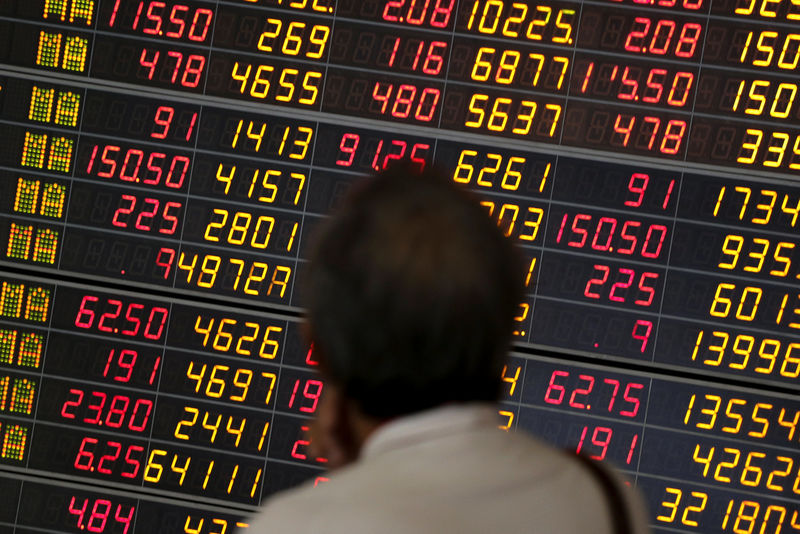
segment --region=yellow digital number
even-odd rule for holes
[[[558,12],[555,22],[556,29],[562,31],[561,35],[554,35],[552,39],[553,43],[566,44],[571,44],[572,40],[571,36],[573,27],[570,21],[564,19],[575,17],[576,11],[571,9],[563,9]]]
[[[510,386],[508,393],[509,396],[513,396],[520,374],[521,370],[521,366],[517,365],[515,370],[513,376],[507,376],[508,370],[508,365],[504,365],[503,370],[501,376],[502,381],[507,382]]]
[[[270,383],[265,400],[265,405],[269,404],[275,385],[277,381],[277,376],[273,373],[261,372],[261,376],[265,378]],[[263,443],[264,436],[266,433],[268,426],[268,422],[264,428],[261,440]],[[261,450],[261,444],[260,442],[258,449]]]
[[[253,225],[253,215],[247,212],[236,212],[232,218],[226,240],[227,244],[242,246],[249,239],[248,246],[257,249],[266,249],[269,245],[276,221],[274,217],[263,215],[258,217]],[[205,240],[219,243],[222,230],[227,224],[229,214],[228,210],[214,209],[212,219],[208,224],[204,236]],[[292,246],[293,239],[290,239],[287,249]],[[221,220],[214,220],[215,216],[221,216]],[[299,222],[294,225],[299,225]]]
[[[163,466],[157,462],[157,459],[167,455],[166,451],[159,449],[153,449],[150,453],[147,464],[146,464],[143,477],[145,481],[156,483],[160,481],[163,471]]]
[[[304,22],[294,21],[289,23],[281,40],[279,38],[283,28],[283,20],[274,18],[267,18],[267,24],[271,26],[260,35],[257,46],[258,50],[270,53],[274,51],[273,47],[282,41],[280,52],[285,55],[294,56],[299,55],[302,48],[307,26]],[[322,57],[330,32],[330,27],[323,25],[314,25],[309,33],[308,41],[312,44],[304,55],[309,58],[317,59]]]
[[[542,40],[545,28],[550,20],[552,12],[552,7],[538,5],[540,6],[536,6],[535,13],[532,20],[529,24],[526,33],[526,38],[533,40]]]
[[[518,37],[518,32],[510,27],[513,25],[521,25],[526,18],[528,10],[528,5],[521,3],[513,3],[511,13],[507,19],[502,29],[502,34],[507,37],[514,38]],[[518,16],[513,12],[516,10],[520,10]]]
[[[238,447],[246,424],[247,419],[243,417],[238,427],[232,426],[234,420],[233,416],[229,416],[226,426],[226,430],[230,435],[235,436],[234,447]]]
[[[204,414],[203,419],[201,423],[202,428],[206,429],[211,431],[211,435],[210,442],[214,444],[222,418],[222,414],[217,414],[216,420],[212,422],[209,418],[210,412],[206,411]]]
[[[665,514],[658,515],[656,519],[661,522],[670,523],[675,522],[683,495],[683,491],[677,488],[667,487],[665,491],[667,498],[661,502],[661,506],[669,512],[669,515]],[[698,522],[689,516],[689,514],[700,513],[705,509],[708,499],[707,494],[700,492],[691,492],[691,497],[698,500],[698,504],[690,504],[685,506],[681,518],[681,523],[688,526],[698,526]]]
[[[495,77],[495,81],[498,83],[507,85],[512,83],[516,75],[516,72],[521,56],[520,52],[513,50],[505,50],[501,56],[500,62]]]
[[[275,40],[281,32],[283,22],[281,19],[267,18],[267,24],[275,27],[262,32],[257,45],[257,49],[261,51],[269,52],[273,51],[271,44],[267,44],[267,40]]]
[[[758,151],[763,138],[763,132],[760,130],[749,128],[746,131],[746,135],[755,137],[754,141],[746,141],[742,143],[742,151],[746,150],[750,153],[745,152],[737,158],[737,162],[749,164],[754,163]]]
[[[670,511],[669,515],[664,514],[657,516],[656,520],[663,522],[673,522],[677,514],[678,506],[682,496],[682,490],[675,488],[668,487],[664,490],[666,494],[674,497],[671,499],[662,501],[661,506]]]
[[[252,65],[248,64],[241,65],[237,60],[234,64],[231,74],[231,78],[238,81],[240,93],[259,99],[266,99],[270,94],[272,75],[277,70],[273,66],[266,64],[258,65],[251,83]],[[315,105],[319,93],[319,82],[322,78],[322,72],[309,71],[302,75],[301,90],[298,94],[304,95],[297,99],[298,104]],[[289,66],[280,70],[278,85],[281,89],[285,89],[289,92],[285,94],[280,93],[280,88],[273,98],[277,101],[289,102],[293,100],[297,86],[297,82],[300,77],[300,71]]]
[[[748,286],[743,289],[739,298],[738,306],[735,313],[735,318],[744,321],[753,321],[757,313],[763,294],[763,289],[756,287]],[[726,296],[723,296],[723,292],[728,292],[736,289],[735,284],[727,283],[719,283],[709,312],[712,316],[725,318],[729,316],[734,301]]]
[[[763,165],[769,167],[780,167],[783,161],[786,149],[789,143],[790,137],[788,133],[773,132],[769,146],[767,148],[767,154],[763,162]],[[772,159],[766,159],[772,154],[778,154]],[[778,145],[773,144],[774,140],[778,140],[780,144]]]
[[[315,25],[310,33],[309,40],[312,44],[316,46],[316,49],[312,50],[310,49],[306,54],[307,57],[316,59],[322,57],[326,45],[330,34],[330,27],[322,25]]]
[[[800,374],[800,343],[791,343],[786,345],[785,351],[783,351],[781,342],[774,339],[764,338],[758,345],[758,363],[752,370],[761,374],[771,374],[775,370],[779,355],[784,354],[779,371],[780,376],[788,378],[797,378]],[[749,363],[752,349],[755,345],[755,337],[743,334],[735,336],[732,348],[734,354],[742,358],[738,361],[731,357],[727,363],[728,367],[739,370],[746,369]],[[702,360],[703,365],[720,366],[726,354],[726,350],[729,344],[730,336],[726,331],[712,331],[711,336],[711,341],[705,349],[709,352],[716,354],[716,358],[707,358]],[[705,337],[705,331],[701,330],[698,334],[692,356],[692,361],[697,360]],[[798,352],[798,357],[792,354]]]
[[[523,100],[517,104],[518,112],[514,114],[510,112],[515,102],[510,98],[504,97],[496,97],[484,126],[491,131],[501,132],[505,131],[509,123],[509,119],[513,119],[511,132],[518,135],[526,135],[530,132],[538,106],[535,101]],[[464,125],[473,128],[483,128],[486,117],[486,107],[489,102],[488,94],[473,94],[468,107],[469,113]],[[553,137],[563,108],[559,104],[546,104],[545,109],[549,111],[552,118],[548,136]]]
[[[223,163],[219,163],[216,175],[216,180],[225,184],[224,194],[227,195],[229,192],[232,181],[236,171],[236,165],[231,165],[231,170],[226,174]]]
[[[746,400],[734,398],[728,401],[725,411],[725,415],[730,419],[735,420],[735,426],[722,426],[721,429],[723,432],[735,434],[738,433],[741,428],[743,421],[743,417],[741,413],[737,413],[733,411],[734,407],[741,406],[746,406]]]
[[[195,408],[186,406],[184,408],[184,414],[188,413],[192,417],[189,419],[181,419],[176,426],[174,433],[174,437],[183,440],[188,440],[190,436],[187,434],[183,433],[183,426],[191,427],[195,425],[197,421],[199,414],[199,410]]]
[[[279,341],[270,337],[271,334],[281,335],[283,331],[283,327],[269,326],[266,330],[258,353],[259,357],[266,359],[274,359],[277,355],[279,347]]]
[[[506,422],[502,424],[498,425],[498,428],[502,430],[508,431],[511,427],[514,417],[514,413],[509,411],[501,410],[497,413],[502,417],[506,418]]]
[[[536,102],[524,100],[523,99],[521,108],[527,108],[526,112],[518,115],[517,122],[522,121],[522,127],[516,126],[512,129],[512,133],[522,135],[526,135],[530,132],[532,125],[534,116],[536,112],[537,108]]]
[[[472,158],[478,157],[478,152],[470,149],[463,149],[460,154],[454,173],[453,180],[458,183],[467,184],[471,182],[475,168]],[[500,185],[502,189],[514,191],[518,189],[522,179],[522,172],[513,166],[518,165],[525,165],[527,159],[512,155],[507,161],[502,180]],[[493,177],[486,176],[498,172],[504,163],[502,154],[488,153],[484,155],[492,164],[480,168],[476,184],[483,187],[494,187]],[[541,180],[539,191],[542,191],[550,169],[549,163]]]
[[[747,366],[755,340],[754,337],[746,335],[740,335],[735,338],[732,348],[732,352],[738,356],[742,357],[741,361],[729,363],[729,367],[733,369],[745,369]],[[745,346],[741,346],[743,342]]]
[[[306,27],[306,23],[294,21],[290,23],[283,41],[283,44],[281,48],[282,53],[293,56],[299,54],[302,44],[302,30]],[[300,35],[295,35],[295,30],[300,31]]]
[[[777,456],[777,461],[784,463],[785,469],[781,470],[780,468],[772,471],[769,475],[766,482],[766,487],[771,490],[782,492],[784,491],[784,487],[776,483],[775,478],[786,478],[791,472],[794,465],[794,460],[791,458],[783,456]]]
[[[225,386],[225,380],[218,377],[217,373],[225,373],[230,370],[230,366],[219,364],[212,366],[212,371],[209,377],[205,390],[205,395],[212,398],[220,398],[224,392]]]
[[[476,182],[477,185],[491,188],[494,184],[490,181],[483,178],[487,174],[495,174],[499,169],[502,163],[502,155],[490,153],[486,155],[487,160],[496,164],[484,167],[479,172]]]
[[[762,468],[753,465],[754,459],[761,459],[766,457],[766,454],[755,451],[748,452],[740,478],[740,483],[745,486],[753,487],[757,487],[761,480],[763,473]]]
[[[480,128],[483,124],[485,113],[484,107],[479,107],[479,103],[488,102],[489,98],[488,95],[482,94],[474,94],[469,105],[469,110],[471,114],[475,114],[477,117],[473,119],[469,117],[465,124],[466,126],[474,128]]]
[[[251,370],[241,368],[236,370],[233,380],[233,384],[235,387],[240,389],[240,392],[234,395],[231,395],[230,400],[241,402],[246,399],[253,376],[253,372]]]
[[[722,469],[730,470],[734,469],[738,464],[741,457],[741,451],[735,448],[725,447],[723,450],[723,454],[730,454],[732,458],[728,461],[720,461],[718,464],[713,476],[715,480],[726,483],[731,483],[731,478],[727,475],[722,473]],[[711,455],[713,455],[714,448],[712,446],[711,451]]]
[[[198,315],[194,327],[195,332],[203,335],[203,347],[207,346],[215,324],[218,325],[211,345],[213,349],[223,352],[229,351],[233,341],[233,335],[224,331],[225,325],[230,325],[234,328],[237,323],[235,319],[223,318],[217,324],[215,318],[209,318],[207,326],[202,324],[204,316]],[[258,357],[266,359],[274,359],[277,355],[280,344],[278,339],[273,339],[272,335],[279,336],[283,333],[283,327],[277,326],[266,326],[258,352]],[[235,347],[235,353],[247,356],[251,355],[251,349],[242,344],[251,344],[257,340],[261,327],[258,323],[250,322],[245,322],[243,326],[251,332],[249,334],[240,336],[237,340]],[[190,378],[201,380],[205,372],[205,365],[199,374],[192,374]],[[220,339],[226,340],[224,344],[220,343]],[[198,385],[196,391],[200,391]],[[193,369],[192,364],[189,371]]]
[[[733,257],[727,261],[718,263],[719,267],[727,269],[734,269],[738,263],[739,255],[742,249],[744,241],[743,237],[736,235],[727,235],[722,246],[723,253]]]
[[[488,47],[480,47],[476,56],[471,74],[471,79],[478,81],[487,81],[491,74],[492,67],[491,58],[486,59],[486,55],[493,55],[496,51],[496,49]]]
[[[522,225],[529,230],[528,233],[524,233],[520,234],[519,239],[529,241],[534,241],[538,233],[539,228],[543,218],[544,211],[540,208],[532,207],[528,207],[528,215],[533,214],[534,218],[530,219],[526,218]]]
[[[195,269],[197,265],[198,255],[196,254],[190,256],[182,252],[179,258],[178,266],[180,270],[187,270],[186,283],[191,285],[193,281],[197,286],[207,288],[213,287],[217,279],[217,275],[222,262],[221,257],[213,255],[204,255],[200,274],[194,279]],[[269,265],[262,262],[253,262],[246,276],[245,282],[241,289],[245,294],[257,296],[261,294],[260,285],[267,277],[269,273]],[[292,273],[291,267],[278,265],[274,267],[269,285],[266,290],[266,295],[270,296],[275,292],[280,298],[284,298]],[[239,269],[233,285],[233,291],[238,290],[246,262],[235,258],[231,258],[227,260],[230,265],[238,265]],[[290,247],[296,232],[293,232],[290,238]],[[187,262],[187,258],[191,258],[191,263]]]
[[[221,264],[221,257],[213,255],[206,255],[201,266],[201,271],[196,282],[199,287],[211,288],[215,283],[219,268]]]
[[[187,456],[185,461],[182,466],[177,465],[178,459],[177,453],[173,458],[170,467],[173,472],[180,474],[179,479],[179,486],[182,486],[184,480],[191,461],[191,457]]]
[[[230,348],[233,338],[232,334],[224,331],[224,328],[228,325],[235,327],[236,321],[229,318],[223,318],[219,323],[217,333],[212,343],[212,347],[216,350],[225,352]]]

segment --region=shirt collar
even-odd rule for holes
[[[433,439],[450,435],[474,428],[490,426],[496,426],[498,422],[497,408],[494,404],[482,403],[469,403],[467,404],[449,404],[395,419],[384,424],[374,431],[365,442],[360,455],[362,459],[369,458],[393,450]]]

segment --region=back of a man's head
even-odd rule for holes
[[[311,253],[306,289],[309,328],[324,372],[366,415],[383,419],[419,411],[449,402],[492,401],[497,399],[500,375],[522,287],[522,270],[515,252],[473,197],[461,190],[445,176],[431,169],[421,173],[409,167],[396,167],[357,184],[334,215],[321,226]]]

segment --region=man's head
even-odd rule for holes
[[[309,329],[324,376],[366,416],[379,421],[452,402],[492,401],[497,399],[501,372],[514,318],[522,291],[522,269],[515,251],[472,196],[459,189],[444,175],[431,169],[422,173],[407,167],[395,167],[356,185],[337,212],[321,226],[312,250],[306,286]]]

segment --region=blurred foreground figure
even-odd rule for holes
[[[496,402],[514,317],[523,292],[522,266],[510,242],[504,238],[475,200],[437,172],[395,168],[358,184],[338,211],[319,228],[305,284],[309,332],[325,385],[310,442],[316,455],[329,458],[330,480],[313,488],[311,483],[275,496],[252,522],[248,533],[325,534],[459,533],[614,534],[647,532],[645,513],[622,482],[526,435],[499,431]]]

